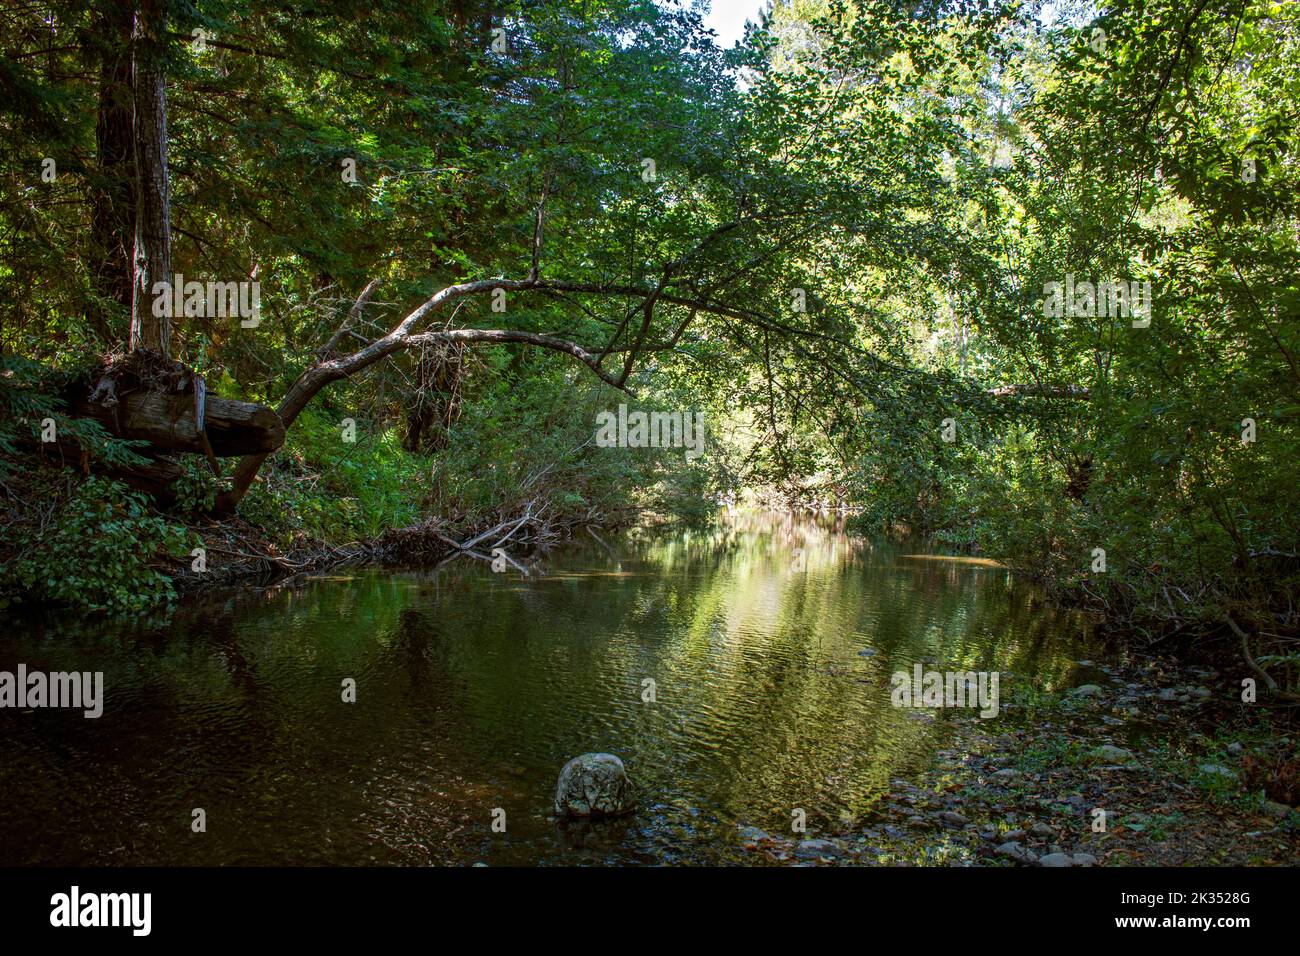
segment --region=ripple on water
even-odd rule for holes
[[[889,674],[926,660],[964,669],[1013,670],[1047,680],[1067,672],[1070,657],[1065,624],[1048,619],[997,567],[859,541],[820,526],[779,519],[567,551],[548,558],[548,574],[526,579],[465,562],[432,572],[367,571],[321,577],[291,588],[241,592],[181,603],[165,627],[43,617],[18,622],[0,637],[0,668],[104,670],[108,704],[98,722],[67,713],[0,711],[0,788],[8,803],[0,822],[0,863],[355,864],[693,862],[724,859],[738,823],[784,831],[795,807],[807,811],[810,831],[867,813],[893,776],[925,761],[943,735],[943,721],[915,722],[889,704]],[[641,796],[635,817],[601,826],[561,825],[549,817],[556,774],[569,757],[597,749],[622,756]],[[192,808],[207,810],[208,833],[190,840]],[[356,703],[341,701],[343,679],[356,680]],[[505,810],[506,833],[492,832],[493,810]]]

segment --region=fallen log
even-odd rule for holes
[[[286,428],[276,411],[264,405],[206,395],[200,405],[193,395],[150,391],[131,391],[116,402],[93,401],[83,396],[68,401],[71,415],[94,419],[119,438],[147,441],[152,447],[161,450],[230,457],[273,452],[283,444]],[[203,431],[199,430],[196,412],[202,415]]]

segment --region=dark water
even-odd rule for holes
[[[464,560],[427,573],[364,571],[184,603],[169,614],[116,624],[43,618],[4,622],[0,669],[104,671],[106,703],[97,721],[69,711],[0,709],[0,864],[524,864],[724,862],[738,853],[737,824],[789,831],[792,808],[807,810],[809,834],[862,818],[896,774],[923,766],[948,731],[945,719],[926,722],[890,705],[890,674],[923,660],[935,668],[1010,671],[1040,687],[1064,682],[1078,625],[1050,615],[1002,570],[854,539],[816,525],[784,519],[736,519],[717,531],[590,541],[551,556],[531,579]],[[589,750],[621,755],[640,793],[641,810],[622,822],[564,829],[549,817],[556,775],[566,759]],[[206,810],[207,833],[191,832],[191,810]],[[357,681],[357,703],[341,702],[344,678]],[[496,808],[505,810],[506,833],[491,831]],[[655,682],[656,703],[642,701],[647,677]]]

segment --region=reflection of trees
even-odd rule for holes
[[[233,686],[241,690],[249,698],[255,700],[258,694],[259,683],[249,662],[239,645],[234,624],[235,619],[233,613],[228,609],[223,609],[221,613],[207,619],[205,630],[210,644],[224,661]]]
[[[401,611],[392,643],[393,648],[405,661],[405,670],[412,693],[418,695],[429,684],[430,665],[430,643],[435,625],[422,610],[407,608]]]
[[[645,808],[681,826],[693,813],[742,814],[760,826],[787,828],[790,808],[804,807],[812,820],[843,806],[862,813],[894,774],[931,747],[944,722],[917,723],[889,705],[889,675],[926,659],[937,669],[1014,670],[1048,686],[1066,674],[1060,625],[1000,570],[900,559],[893,545],[856,540],[815,522],[742,516],[714,530],[616,542],[555,555],[550,576],[524,579],[464,561],[426,574],[365,573],[347,581],[327,581],[185,602],[165,623],[97,625],[93,634],[52,622],[30,632],[55,666],[86,668],[89,657],[103,659],[111,693],[127,690],[148,716],[127,759],[198,778],[218,767],[242,798],[275,780],[277,799],[315,817],[309,827],[357,827],[401,855],[451,819],[449,807],[509,805],[511,814],[546,805],[561,762],[583,750],[611,750],[625,757]],[[339,704],[340,678],[359,678],[359,705]],[[641,703],[641,679],[657,680],[659,703]],[[240,837],[250,842],[299,839],[262,833]],[[313,792],[329,790],[331,806],[318,807]],[[66,645],[67,663],[53,658]]]
[[[789,807],[866,806],[893,773],[926,749],[943,724],[910,721],[889,703],[889,674],[929,657],[942,669],[1011,670],[1057,679],[1064,672],[1056,625],[1009,584],[1002,570],[899,560],[892,546],[855,540],[812,522],[782,519],[774,523],[743,515],[720,529],[621,543],[615,555],[593,550],[575,562],[586,570],[522,583],[469,610],[447,607],[442,621],[451,649],[448,667],[462,678],[473,707],[474,731],[500,746],[559,761],[582,750],[608,749],[626,756],[634,779],[647,772],[666,791],[692,792],[707,805],[758,808],[769,815],[764,825],[787,826]],[[659,703],[651,708],[639,702],[640,680],[648,675],[658,683]],[[794,547],[804,548],[806,571],[791,568]],[[879,653],[869,660],[856,655],[867,644]]]

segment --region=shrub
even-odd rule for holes
[[[0,572],[0,601],[22,600],[66,604],[89,609],[136,611],[175,597],[169,575],[156,566],[161,558],[182,558],[193,545],[192,536],[184,529],[151,512],[143,496],[116,481],[91,477],[80,484],[62,505],[52,525]]]

